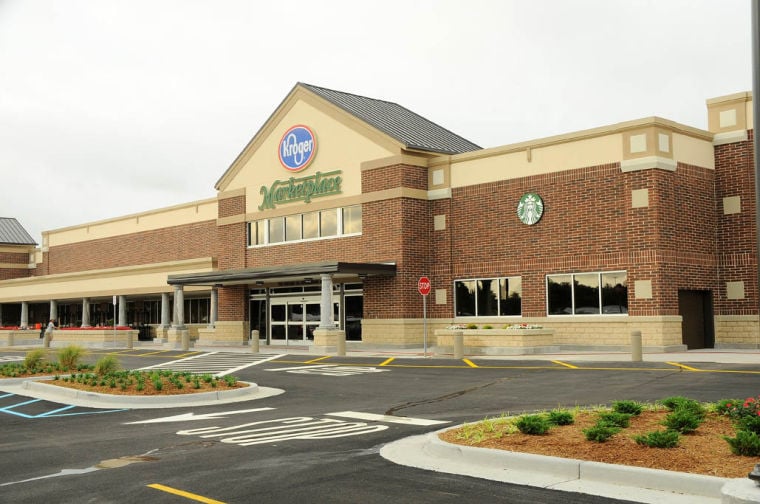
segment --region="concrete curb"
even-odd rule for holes
[[[175,395],[147,396],[115,395],[91,392],[48,384],[42,381],[51,377],[41,377],[34,380],[28,378],[20,379],[4,379],[0,384],[0,390],[41,399],[85,407],[102,408],[149,409],[201,406],[239,402],[265,398],[284,393],[284,390],[259,386],[255,383],[249,383],[248,387],[225,390]],[[8,383],[12,380],[16,383]]]
[[[457,445],[442,441],[437,435],[444,430],[401,440],[384,446],[380,452],[383,457],[398,464],[443,472],[461,474],[499,481],[650,503],[670,502],[677,503],[720,503],[725,496],[723,486],[740,480],[586,461]]]

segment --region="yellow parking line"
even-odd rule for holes
[[[664,362],[667,364],[678,367],[684,370],[693,371],[700,371],[700,369],[695,368],[682,364],[675,362]]]
[[[379,366],[385,366],[392,362],[394,359],[395,361],[395,357],[391,357],[382,362]]]
[[[154,355],[162,353],[170,352],[173,350],[162,350],[158,351],[150,352],[138,354],[135,356],[143,356]]]
[[[195,494],[176,489],[166,486],[159,484],[149,484],[148,487],[163,491],[169,493],[187,498],[195,501],[202,502],[208,504],[226,504],[221,501],[216,500],[208,498]]]
[[[578,367],[561,361],[555,360],[550,361],[552,362],[559,365],[564,366],[571,369],[578,369]]]
[[[462,359],[462,361],[466,363],[469,366],[473,368],[478,368],[478,365],[477,365],[470,360],[468,359]]]
[[[303,362],[306,364],[310,364],[314,363],[327,359],[328,359],[332,356],[325,356]]]
[[[201,354],[202,352],[195,351],[192,351],[187,353],[172,356],[172,358],[180,358],[195,355]]]

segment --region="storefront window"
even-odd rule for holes
[[[303,238],[308,239],[319,238],[319,212],[312,212],[303,214]]]
[[[324,237],[327,236],[333,236],[337,235],[337,214],[335,210],[326,210],[320,212],[320,236]]]
[[[269,243],[276,243],[283,242],[285,237],[284,219],[281,217],[269,219]]]
[[[463,280],[455,281],[454,285],[455,293],[455,315],[459,317],[486,316],[521,316],[521,302],[522,290],[520,277],[502,277],[498,278]]]
[[[301,218],[300,214],[285,217],[285,235],[286,241],[302,240]]]
[[[362,205],[356,205],[354,206],[343,208],[343,234],[356,234],[361,233],[362,227]]]
[[[623,272],[590,273],[555,275],[547,275],[547,314],[552,315],[571,315],[628,314],[627,283],[627,273]]]

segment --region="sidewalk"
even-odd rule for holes
[[[688,363],[705,362],[745,364],[760,364],[760,349],[701,349],[682,352],[673,352],[643,353],[643,362],[671,362]],[[480,360],[525,361],[556,361],[621,362],[633,362],[630,352],[586,351],[562,351],[557,353],[510,355],[464,355],[465,358],[475,361]],[[346,351],[346,356],[355,357],[453,359],[453,354],[436,354],[427,349],[427,353],[423,348],[387,348],[359,347],[348,345]],[[297,355],[312,355],[316,356],[335,355],[335,353],[313,352],[308,345],[260,345],[259,353],[285,353]],[[248,346],[225,347],[193,346],[190,351],[204,351],[250,353],[252,348]],[[144,346],[137,343],[134,348],[157,348],[151,344]]]

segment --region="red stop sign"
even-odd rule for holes
[[[418,291],[421,295],[426,296],[430,294],[431,288],[431,283],[429,278],[423,275],[418,281],[418,286],[417,284]]]

